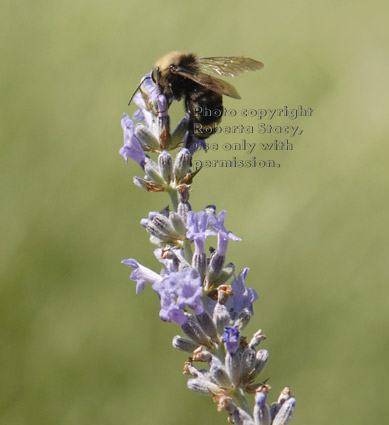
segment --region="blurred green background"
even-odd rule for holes
[[[135,112],[126,106],[130,94],[158,57],[171,50],[194,51],[201,56],[246,55],[265,62],[265,70],[245,75],[234,80],[243,100],[225,99],[227,108],[271,108],[302,105],[314,108],[313,118],[294,121],[278,120],[277,124],[300,124],[304,134],[294,140],[294,151],[266,154],[283,165],[277,169],[203,169],[196,178],[190,202],[196,211],[211,203],[227,211],[227,226],[244,240],[230,245],[228,261],[251,268],[248,282],[260,295],[247,335],[261,327],[269,338],[262,346],[270,351],[270,362],[263,377],[271,376],[271,401],[288,384],[298,400],[293,424],[382,424],[387,422],[388,298],[388,109],[387,2],[283,1],[208,2],[150,1],[78,1],[2,0],[0,8],[1,36],[1,130],[0,181],[1,192],[0,351],[0,423],[7,425],[42,424],[87,425],[213,425],[226,423],[226,413],[218,413],[212,400],[189,391],[181,369],[187,356],[171,348],[171,338],[180,331],[176,325],[160,322],[157,296],[149,289],[136,297],[134,284],[128,280],[130,269],[120,264],[122,258],[136,257],[142,264],[157,267],[148,238],[138,221],[167,204],[167,195],[147,193],[132,185],[132,176],[141,172],[134,162],[126,165],[117,152],[122,145],[121,112]],[[216,143],[241,141],[238,135],[213,136]],[[253,135],[247,141],[270,142],[273,137]],[[178,121],[183,109],[175,107],[173,119]],[[213,158],[230,158],[232,154],[213,154]],[[237,124],[226,117],[222,124]]]

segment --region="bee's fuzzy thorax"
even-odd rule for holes
[[[166,54],[159,59],[155,64],[161,71],[169,68],[171,64],[178,66],[185,66],[187,67],[193,64],[197,64],[198,60],[197,56],[195,54],[182,52],[183,51],[173,51]]]

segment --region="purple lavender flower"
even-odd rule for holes
[[[168,113],[169,104],[165,96],[161,94],[158,86],[153,81],[150,73],[145,75],[141,88],[147,100],[147,104],[145,101],[144,96],[140,93],[134,97],[134,101],[143,113],[143,120],[146,126],[153,134],[159,140],[161,133],[165,130],[169,130],[169,125],[170,119]]]
[[[187,320],[183,311],[187,306],[194,311],[196,315],[203,313],[204,309],[203,304],[201,299],[202,295],[202,284],[201,279],[197,272],[190,268],[188,268],[183,271],[170,274],[161,281],[155,282],[152,287],[155,292],[160,296],[161,306],[160,316],[163,321],[173,321],[182,326]]]
[[[167,149],[169,144],[170,132],[169,126],[170,120],[168,113],[169,104],[166,98],[160,91],[159,87],[153,81],[150,72],[143,77],[139,92],[134,97],[134,103],[140,108],[133,114],[133,120],[138,121],[143,121],[144,124],[139,123],[135,126],[131,119],[127,115],[127,121],[131,121],[131,132],[127,138],[132,142],[134,136],[143,150],[155,152],[160,149]],[[126,160],[129,153],[127,148],[128,142],[125,141],[125,146],[121,149],[120,153]]]
[[[188,321],[184,313],[176,303],[176,295],[174,291],[169,286],[166,281],[161,281],[163,282],[158,282],[153,285],[153,289],[157,292],[160,298],[161,309],[159,315],[162,320],[168,322],[172,321],[182,326]]]
[[[188,269],[178,273],[173,279],[178,297],[177,299],[177,303],[181,308],[190,307],[194,311],[196,315],[203,313],[204,307],[201,299],[202,297],[202,282],[200,277],[196,271],[192,269]]]
[[[230,354],[234,354],[237,350],[239,346],[239,326],[229,327],[231,326],[225,326],[225,331],[223,335],[222,342],[225,343],[227,350]]]
[[[122,128],[124,133],[124,143],[122,147],[119,152],[126,162],[128,162],[128,157],[134,160],[144,169],[145,160],[146,156],[141,146],[134,133],[135,131],[135,126],[133,122],[127,114],[123,114],[123,118],[121,121]]]
[[[209,217],[209,224],[211,228],[218,232],[218,245],[217,250],[219,255],[225,256],[227,250],[228,244],[229,239],[236,241],[241,241],[241,238],[237,237],[230,231],[226,231],[224,224],[226,212],[227,211],[223,210],[219,212],[218,217],[216,217],[215,213],[210,212]]]
[[[140,107],[139,109],[135,111],[132,117],[133,122],[134,121],[138,121],[138,122],[146,120],[142,109]],[[137,103],[136,101],[135,103]]]
[[[168,210],[165,209],[160,212],[150,212],[148,220],[145,218],[141,220],[141,224],[144,226],[147,231],[151,236],[150,241],[158,245],[166,245],[167,243],[171,244],[175,244],[180,238],[184,237],[179,234],[174,228],[173,224],[170,220]]]
[[[251,288],[247,288],[245,281],[249,268],[245,268],[238,274],[238,279],[234,278],[231,284],[231,287],[234,295],[228,300],[227,306],[233,310],[235,316],[237,316],[243,309],[248,308],[249,312],[253,315],[253,303],[259,298],[255,290]]]
[[[150,127],[153,121],[152,114],[156,114],[160,116],[168,116],[168,103],[164,95],[160,93],[159,87],[153,81],[151,77],[151,73],[147,73],[143,78],[143,82],[141,86],[141,91],[145,94],[138,93],[134,96],[133,101],[137,105],[139,109],[134,113],[133,119],[137,121],[144,121],[147,126]],[[146,103],[145,96],[147,99],[149,104]]]
[[[162,279],[158,274],[144,266],[140,264],[134,259],[127,259],[120,262],[134,269],[130,276],[130,279],[137,282],[136,289],[136,294],[142,291],[145,287],[146,282],[153,284]]]
[[[236,241],[242,240],[236,236],[230,231],[226,231],[224,224],[225,219],[226,211],[221,211],[216,218],[215,211],[216,207],[212,206],[208,206],[205,210],[206,210],[210,227],[218,232],[218,243],[217,248],[210,260],[207,274],[208,280],[209,285],[211,285],[219,279],[224,265],[228,243],[229,239]]]
[[[187,221],[187,233],[186,235],[189,240],[193,240],[195,243],[196,254],[202,254],[205,252],[204,248],[205,240],[208,236],[215,235],[215,232],[207,229],[208,225],[208,218],[206,212],[202,211],[195,213],[193,211],[189,211]]]
[[[158,85],[154,83],[151,77],[151,73],[147,73],[144,78],[144,81],[142,85],[142,90],[148,94],[149,98],[149,102],[156,104],[157,107],[155,108],[160,116],[168,116],[168,103],[166,97],[161,93]]]

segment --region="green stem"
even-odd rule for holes
[[[211,314],[208,302],[208,293],[207,293],[203,290],[202,300],[204,307],[205,310],[210,314]]]
[[[185,241],[184,239],[184,251],[185,257],[188,263],[191,264],[192,262],[192,255],[191,241],[186,239]]]
[[[236,387],[233,393],[233,398],[237,406],[241,407],[243,409],[251,416],[252,416],[252,414],[246,398],[243,389],[240,387]]]
[[[212,353],[213,354],[223,362],[221,363],[224,363],[225,357],[225,352],[224,345],[222,344],[216,344],[216,348],[211,351]]]
[[[176,190],[168,190],[169,196],[170,196],[173,208],[174,211],[177,212],[178,205],[178,201],[177,192]]]

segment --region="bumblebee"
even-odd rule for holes
[[[205,71],[222,76],[234,77],[240,73],[252,70],[258,70],[264,67],[263,63],[253,59],[241,56],[221,57],[212,57],[198,58],[195,54],[175,51],[166,54],[157,61],[151,75],[154,83],[158,85],[161,93],[165,95],[170,105],[173,100],[180,100],[184,97],[185,107],[189,115],[189,133],[200,139],[205,139],[215,132],[216,126],[221,120],[223,113],[223,95],[240,100],[240,96],[234,86],[225,81],[206,73]]]

